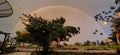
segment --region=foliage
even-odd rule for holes
[[[18,35],[14,38],[19,42],[30,43],[34,42],[33,41],[33,38],[29,36],[31,35],[25,30],[21,30],[23,31],[16,31],[16,35]]]
[[[97,42],[98,45],[100,43],[98,39]]]
[[[82,44],[78,42],[77,42],[73,45],[80,46]]]
[[[118,31],[120,31],[119,29],[120,29],[120,28],[118,28],[120,26],[119,21],[120,21],[118,17],[120,16],[118,16],[119,14],[118,13],[120,12],[120,8],[119,3],[120,5],[120,0],[114,0],[116,5],[117,6],[111,6],[110,9],[109,9],[106,11],[102,11],[102,13],[99,13],[94,16],[95,17],[95,21],[98,21],[96,22],[100,21],[110,23],[109,26],[112,22],[112,27],[114,28],[114,32],[112,28],[111,29],[112,33],[110,35],[112,36],[110,37],[109,38],[118,44],[120,44],[119,42],[119,38],[118,33],[119,35]],[[117,18],[116,19],[116,17],[117,17]]]
[[[91,42],[88,40],[85,42],[84,41],[84,46],[89,46]]]
[[[116,41],[117,41],[118,45],[120,41],[119,42],[120,38],[119,39],[120,35],[120,18],[119,17],[114,19],[110,22],[112,22],[112,26],[114,30],[112,33],[112,35],[111,39],[114,41],[116,42]],[[118,40],[115,41],[115,36],[117,39]]]
[[[38,45],[43,47],[43,51],[45,52],[49,52],[50,50],[49,51],[50,47],[50,42],[54,40],[55,41],[68,41],[70,37],[74,36],[75,34],[79,34],[80,27],[79,29],[79,27],[77,28],[73,26],[64,26],[64,24],[66,20],[62,17],[58,18],[54,20],[54,19],[50,21],[48,20],[46,20],[41,17],[39,17],[28,15],[23,14],[25,18],[22,17],[22,21],[24,21],[22,23],[27,27],[25,29],[31,34],[29,35],[35,39],[34,41],[37,43],[38,43]]]
[[[115,29],[120,27],[120,18],[116,18],[111,21],[113,23],[112,26],[112,27],[116,28]]]
[[[93,45],[94,47],[97,43],[94,41],[90,43]]]
[[[120,46],[118,46],[114,43],[106,44],[104,42],[104,45],[96,45],[84,46],[80,45],[82,46],[70,45],[63,47],[68,49],[72,48],[71,49],[75,48],[78,49],[91,50],[114,50],[119,49]]]
[[[118,4],[120,3],[120,0],[115,0],[115,3]]]
[[[100,45],[105,45],[104,41],[102,41],[101,40]]]
[[[116,31],[113,31],[111,35],[112,36],[107,38],[111,39],[113,42],[117,43],[116,36]]]
[[[62,43],[65,45],[63,46],[68,46],[68,44],[66,43]]]

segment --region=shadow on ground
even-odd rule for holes
[[[32,52],[31,55],[120,55],[120,54],[116,53],[118,54],[105,53],[84,53],[72,52],[51,52],[47,53],[37,52]]]

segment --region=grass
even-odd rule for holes
[[[81,49],[88,50],[119,50],[120,52],[120,46],[114,45],[102,45],[88,46],[82,46],[72,45],[68,45],[70,46],[64,46],[63,48],[67,49],[71,48],[74,49],[75,48],[82,51]],[[119,52],[115,54],[107,53],[86,53],[72,52],[53,52],[49,54],[44,54],[47,55],[120,55],[118,54]],[[14,52],[16,53],[4,54],[2,55],[37,55],[37,53],[33,52],[32,53],[28,53],[22,52],[24,53],[20,54],[20,52]],[[39,55],[44,55],[40,53],[39,53]],[[61,47],[61,49],[62,49],[62,48]]]
[[[120,46],[114,45],[102,45],[90,46],[82,46],[70,45],[71,46],[66,46],[63,48],[74,48],[87,50],[117,50],[115,49],[120,50]]]

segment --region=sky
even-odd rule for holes
[[[61,17],[61,16],[65,18],[66,18],[66,22],[65,25],[68,25],[77,26],[81,27],[81,31],[80,31],[81,33],[80,34],[75,36],[76,37],[71,38],[69,42],[72,43],[79,42],[83,42],[87,40],[95,41],[98,40],[104,40],[104,38],[108,37],[108,35],[110,32],[108,28],[109,28],[109,25],[102,25],[102,23],[95,22],[94,18],[93,16],[98,13],[103,11],[104,10],[108,11],[111,6],[115,6],[114,1],[112,0],[73,0],[75,1],[71,0],[8,0],[8,1],[11,5],[12,6],[14,11],[13,10],[13,15],[9,17],[5,18],[1,18],[0,21],[0,30],[5,32],[9,32],[12,33],[11,36],[16,36],[15,33],[16,31],[24,29],[24,25],[22,23],[21,25],[21,20],[18,18],[21,17],[23,13],[28,14],[32,14],[36,13],[38,15],[36,16],[41,16],[46,19],[53,19],[57,17]],[[94,35],[91,33],[93,33],[95,29],[100,30],[98,33],[98,34]],[[100,34],[99,36],[99,33],[102,33],[100,32],[105,33],[105,34],[101,36]],[[3,39],[2,35],[0,35],[0,39]]]

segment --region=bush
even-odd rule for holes
[[[82,45],[81,44],[77,42],[78,43],[73,44],[77,46],[78,46]]]

